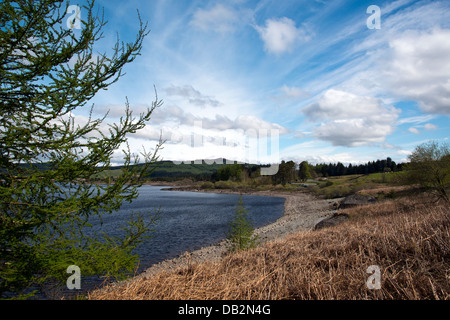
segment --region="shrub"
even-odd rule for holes
[[[231,252],[236,251],[247,250],[256,246],[257,237],[254,234],[254,229],[248,217],[247,212],[243,204],[242,195],[239,198],[238,204],[236,208],[236,214],[232,220],[230,224],[227,239],[229,242],[229,248]]]
[[[210,189],[214,188],[214,184],[211,182],[207,181],[205,182],[200,186],[202,190],[203,189]]]
[[[214,187],[217,189],[234,189],[239,187],[239,183],[237,183],[229,180],[227,181],[218,181],[214,183]]]
[[[441,145],[434,141],[422,144],[416,147],[412,154],[409,156],[410,162],[407,167],[407,173],[404,177],[408,183],[420,184],[422,188],[435,192],[440,199],[450,202],[450,198],[446,190],[450,187],[450,146],[447,142]]]

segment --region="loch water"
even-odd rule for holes
[[[111,214],[102,215],[102,223],[91,221],[94,225],[92,229],[97,232],[103,232],[113,236],[121,236],[120,228],[133,212],[148,213],[153,216],[156,210],[160,210],[159,219],[156,225],[152,226],[155,231],[151,233],[151,239],[146,240],[135,249],[135,253],[140,256],[139,272],[158,262],[174,258],[187,251],[191,251],[216,243],[225,238],[230,222],[235,214],[235,210],[239,199],[239,194],[227,194],[181,191],[168,191],[166,187],[145,185],[139,188],[139,196],[130,204],[125,202],[121,209]],[[255,228],[261,227],[275,221],[283,215],[285,198],[250,195],[243,195],[243,202],[249,218]]]

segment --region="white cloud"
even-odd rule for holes
[[[380,105],[380,101],[377,99],[372,97],[360,96],[347,92],[333,89],[329,89],[322,95],[316,103],[310,105],[301,111],[309,118],[314,120],[327,119],[343,119],[363,117],[372,115],[376,112],[381,110]]]
[[[212,97],[203,94],[194,88],[190,85],[180,86],[175,86],[173,85],[165,89],[166,94],[169,96],[176,96],[184,98],[188,100],[192,104],[201,107],[205,107],[209,106],[214,107],[218,107],[222,105],[222,103]]]
[[[175,105],[165,107],[155,110],[150,125],[130,136],[129,142],[136,146],[142,144],[149,145],[150,141],[158,140],[161,134],[166,143],[162,152],[165,159],[175,160],[198,159],[208,159],[226,157],[245,162],[264,162],[276,155],[254,154],[249,152],[248,145],[254,146],[262,142],[261,137],[276,137],[290,132],[288,129],[278,124],[266,121],[254,115],[242,114],[233,119],[224,115],[216,114],[212,117],[197,115],[187,112]]]
[[[336,146],[345,146],[352,147],[368,145],[375,143],[381,143],[385,141],[386,136],[392,134],[395,128],[394,126],[400,111],[392,107],[384,106],[381,100],[372,97],[360,96],[350,93],[338,90],[330,89],[323,94],[316,103],[314,103],[301,110],[309,120],[317,121],[321,121],[320,125],[314,128],[313,136],[321,140],[330,142]]]
[[[281,90],[284,94],[287,97],[295,99],[299,99],[303,98],[308,95],[301,89],[297,87],[289,87],[285,85],[282,86]]]
[[[255,116],[251,115],[240,115],[234,122],[234,129],[241,129],[245,130],[252,129],[257,131],[261,129],[268,130],[279,130],[280,134],[284,134],[289,133],[289,130],[278,124],[265,121]]]
[[[371,154],[365,153],[345,151],[341,151],[340,148],[334,147],[322,142],[312,140],[309,141],[292,145],[285,148],[280,151],[280,158],[286,160],[292,160],[298,163],[302,161],[307,161],[312,164],[327,163],[335,163],[339,162],[346,164],[365,163],[374,159],[376,156]]]
[[[298,131],[294,131],[294,138],[298,139],[302,139],[306,137],[306,133],[304,132]]]
[[[384,149],[398,149],[398,147],[392,144],[386,142],[380,145],[380,147]]]
[[[414,134],[420,134],[420,132],[417,128],[411,127],[407,130],[410,132]]]
[[[343,146],[375,145],[382,148],[407,149],[403,139],[418,137],[407,131],[411,126],[430,136],[441,134],[443,129],[432,133],[434,120],[439,116],[433,112],[445,113],[445,99],[449,97],[448,82],[448,31],[438,29],[430,31],[434,26],[449,28],[447,1],[415,1],[403,0],[382,4],[382,29],[377,31],[366,30],[365,21],[368,16],[363,9],[360,15],[339,3],[316,7],[314,11],[295,11],[304,7],[293,3],[278,5],[264,0],[255,5],[241,0],[229,2],[194,2],[171,9],[174,3],[157,1],[159,10],[153,19],[152,33],[147,40],[154,43],[144,47],[142,56],[143,76],[131,82],[130,88],[136,90],[134,95],[125,90],[109,90],[105,104],[119,104],[127,94],[142,105],[133,106],[133,110],[142,110],[151,99],[152,90],[142,90],[138,83],[156,83],[165,102],[164,107],[154,113],[147,129],[137,139],[140,145],[147,139],[159,137],[160,129],[169,140],[164,153],[177,156],[178,144],[186,134],[190,134],[196,121],[202,121],[205,142],[213,144],[223,137],[229,142],[239,135],[239,131],[259,127],[276,128],[279,123],[286,132],[291,129],[292,135],[283,140],[283,146],[310,139],[319,147],[322,159],[337,153],[342,154],[350,149],[334,147]],[[388,106],[402,100],[416,100],[427,114],[419,113],[407,103],[397,105],[405,111],[402,119],[398,111]],[[351,149],[352,157],[364,155],[373,160],[368,153],[371,148]],[[124,106],[111,106],[111,116],[120,114]],[[287,59],[272,59],[290,51]],[[294,112],[306,106],[302,116]],[[396,126],[400,126],[396,136],[391,136]],[[308,155],[316,155],[316,150],[307,150]],[[261,48],[265,48],[266,55],[261,55]],[[305,115],[308,121],[299,124]],[[258,23],[252,20],[252,11]],[[406,132],[405,138],[398,136]]]
[[[221,33],[225,33],[232,32],[237,30],[237,26],[250,21],[250,10],[241,10],[239,11],[221,4],[217,4],[217,5],[207,10],[203,9],[199,9],[195,12],[191,21],[190,20],[190,25],[194,26],[194,27],[203,31],[212,31]]]
[[[296,87],[290,87],[286,85],[283,85],[279,90],[280,92],[281,93],[273,97],[275,101],[280,102],[285,102],[299,100],[309,97],[309,94],[300,88]]]
[[[391,55],[390,60],[385,69],[385,73],[388,78],[388,84],[392,91],[398,95],[413,100],[418,101],[420,107],[424,112],[432,114],[450,114],[450,30],[446,29],[435,29],[430,32],[424,32],[414,31],[406,32],[400,37],[391,41],[390,42]]]
[[[427,130],[436,130],[438,127],[436,125],[429,123],[428,123],[424,125],[424,128]]]
[[[220,4],[219,4],[209,10],[199,9],[194,13],[193,18],[190,23],[194,26],[204,31],[215,30],[213,31],[224,32],[231,31],[233,28],[233,22],[238,18],[233,13],[231,9],[227,8]]]
[[[333,120],[327,123],[323,123],[315,129],[314,136],[322,140],[328,141],[337,146],[341,146],[356,147],[374,144],[375,143],[381,143],[385,141],[385,137],[393,133],[394,129],[389,122],[385,123],[384,121],[372,122],[370,120],[360,119],[344,119],[342,120]],[[385,120],[389,120],[388,116]]]
[[[214,117],[198,116],[184,110],[177,106],[172,105],[162,108],[156,109],[152,115],[151,122],[154,123],[158,123],[161,125],[172,123],[172,128],[183,126],[191,126],[189,127],[200,125],[203,129],[207,129],[220,131],[227,130],[244,130],[244,131],[252,129],[258,131],[259,129],[272,130],[279,130],[279,134],[286,134],[290,132],[288,129],[278,124],[266,121],[254,115],[244,114],[237,116],[234,120],[227,116],[219,114],[215,114]]]
[[[298,42],[308,40],[308,37],[303,29],[297,28],[294,21],[288,18],[284,17],[279,19],[270,19],[266,20],[265,27],[255,26],[256,29],[259,33],[261,38],[264,42],[266,50],[271,53],[280,54],[286,52],[290,52]]]
[[[386,103],[392,104],[401,100],[408,100],[417,101],[422,110],[429,114],[450,114],[450,35],[447,5],[439,0],[416,4],[403,9],[408,0],[386,4],[381,10],[382,14],[382,29],[378,32],[369,33],[340,52],[336,52],[336,57],[329,60],[336,65],[336,60],[341,57],[342,66],[315,78],[313,83],[317,88],[309,86],[304,86],[309,92],[319,92],[328,88],[336,88],[363,96],[382,96]],[[342,30],[334,38],[328,40],[333,44],[334,39],[342,39]]]
[[[413,153],[411,152],[413,151],[407,150],[400,150],[396,152],[398,153],[397,154],[404,156],[408,156]]]

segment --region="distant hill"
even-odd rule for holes
[[[210,180],[211,176],[215,174],[219,168],[231,164],[238,163],[238,162],[221,158],[219,159],[204,160],[195,160],[183,161],[183,163],[170,161],[161,161],[151,165],[148,173],[144,174],[144,178],[147,179],[167,181],[177,180],[185,178],[188,178],[196,180]],[[122,166],[113,167],[109,173],[105,172],[98,176],[105,179],[108,175],[112,178],[120,175]],[[246,164],[246,166],[258,166],[256,165],[250,165]]]
[[[196,180],[210,180],[212,176],[216,173],[219,168],[227,165],[239,163],[240,162],[236,161],[221,158],[217,159],[203,160],[190,160],[181,162],[165,161],[160,161],[151,165],[147,173],[146,172],[142,178],[154,180],[167,181],[179,180],[184,178],[188,178]],[[110,178],[114,179],[120,175],[123,166],[112,166],[111,170],[102,172],[94,176],[93,178],[102,180]],[[34,167],[44,171],[50,168],[52,166],[47,163],[34,163]],[[246,167],[261,167],[261,165],[251,164],[245,164]],[[28,167],[28,164],[23,164],[22,167]]]
[[[173,161],[162,161],[150,167],[154,171],[145,176],[145,178],[150,178],[154,179],[163,178],[198,178],[196,179],[209,178],[213,174],[220,168],[228,164],[236,163],[237,162],[223,159],[215,159],[213,160],[206,160],[209,162],[207,163],[203,160],[184,161],[181,165],[179,162],[174,163]]]

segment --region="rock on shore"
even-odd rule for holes
[[[369,195],[354,194],[346,197],[340,202],[339,209],[342,209],[349,208],[357,206],[364,205],[375,202],[376,200],[374,197]]]
[[[314,230],[318,230],[336,225],[340,223],[348,220],[348,215],[344,214],[340,214],[329,217],[320,221],[320,222],[315,225]]]

